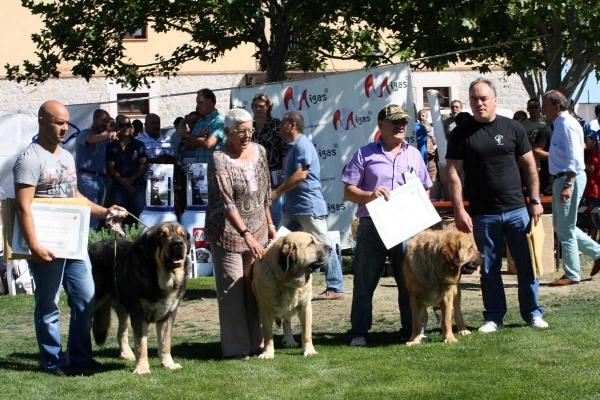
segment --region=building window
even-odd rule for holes
[[[423,97],[423,109],[429,109],[429,103],[427,97],[427,90],[438,90],[438,99],[441,109],[448,108],[450,107],[451,91],[451,87],[423,87],[422,91]]]
[[[126,32],[122,38],[126,41],[147,40],[148,39],[147,28],[148,27],[144,27],[139,29],[132,33],[130,33]]]
[[[118,106],[118,114],[130,116],[146,116],[149,112],[149,99],[146,98],[150,95],[147,93],[124,93],[122,94],[117,94]]]

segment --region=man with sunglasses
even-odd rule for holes
[[[97,109],[93,114],[93,121],[91,127],[80,132],[76,139],[76,166],[78,186],[80,193],[93,202],[100,205],[104,204],[106,193],[106,145],[117,136],[116,132],[107,132],[107,125],[110,119],[109,113],[101,109]],[[90,228],[94,229],[98,229],[99,219],[91,215],[90,220]]]
[[[408,338],[412,329],[412,316],[408,291],[405,286],[402,268],[406,242],[401,243],[388,250],[381,239],[367,209],[366,204],[380,197],[389,200],[391,191],[405,184],[411,180],[418,180],[428,192],[432,184],[425,162],[419,151],[405,141],[409,116],[400,106],[391,104],[381,109],[378,114],[378,125],[381,136],[374,142],[362,147],[354,153],[341,178],[345,185],[344,198],[358,205],[356,216],[359,220],[357,235],[356,257],[354,261],[354,285],[351,314],[351,328],[348,332],[351,339],[350,346],[366,346],[368,333],[372,324],[372,299],[385,263],[385,259],[389,255],[395,280],[397,284],[401,326],[400,333],[402,337]]]
[[[111,189],[111,203],[119,205],[126,208],[130,214],[138,217],[143,210],[145,203],[145,184],[144,175],[147,170],[147,158],[145,146],[141,141],[132,139],[132,125],[129,118],[123,115],[118,115],[115,122],[118,130],[118,141],[114,141],[108,144],[106,148],[106,168],[113,183]],[[126,223],[134,221],[126,221]]]
[[[541,107],[539,99],[535,98],[530,98],[527,103],[527,111],[529,114],[529,118],[521,122],[525,130],[531,144],[533,144],[536,140],[537,135],[540,129],[546,126],[546,123],[542,121],[541,114]]]

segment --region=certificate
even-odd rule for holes
[[[33,215],[36,236],[40,244],[54,252],[57,258],[65,258],[82,260],[86,258],[89,232],[90,207],[56,204],[48,204],[31,202],[31,211]],[[12,247],[13,254],[27,255],[31,253],[20,231],[19,224],[15,220]]]
[[[368,210],[378,232],[387,249],[388,249],[404,241],[425,229],[426,229],[442,220],[436,211],[426,193],[420,180],[413,180],[390,192],[390,198],[387,202],[384,197],[380,197],[366,204]]]

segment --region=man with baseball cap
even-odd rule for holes
[[[398,105],[388,105],[378,112],[378,125],[381,136],[374,142],[362,147],[354,153],[343,174],[342,180],[345,184],[344,198],[359,205],[355,216],[359,219],[354,270],[354,287],[351,314],[351,328],[348,332],[351,338],[350,346],[366,346],[366,339],[372,324],[372,298],[385,264],[386,255],[390,257],[392,267],[399,293],[398,299],[401,319],[401,335],[408,338],[411,332],[411,313],[409,297],[404,281],[402,266],[405,249],[405,241],[388,250],[381,239],[365,205],[382,196],[389,201],[391,191],[412,180],[419,180],[427,191],[432,185],[425,163],[419,151],[406,143],[406,128],[411,117]]]

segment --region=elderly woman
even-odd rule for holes
[[[270,183],[265,148],[251,141],[254,131],[251,114],[242,109],[232,109],[225,115],[224,125],[227,142],[221,149],[215,151],[208,163],[209,196],[207,210],[206,238],[211,243],[218,301],[222,351],[225,358],[246,359],[253,354],[258,354],[262,351],[263,339],[256,302],[251,287],[253,261],[263,256],[263,246],[270,239],[274,239],[276,232],[269,210],[270,200]]]
[[[279,136],[279,128],[281,124],[281,120],[271,117],[271,113],[273,104],[268,96],[263,93],[257,93],[252,100],[252,108],[254,115],[254,121],[253,126],[256,130],[252,140],[265,147],[271,182],[271,188],[274,189],[283,183],[284,170],[287,151],[287,142]],[[276,227],[279,226],[282,216],[282,196],[275,199],[270,207],[271,216]]]
[[[437,146],[435,138],[431,124],[427,120],[427,111],[423,109],[418,112],[417,117],[418,121],[427,129],[428,138],[427,139],[427,159],[428,173],[432,182],[436,182],[438,173],[437,163],[438,161]]]

